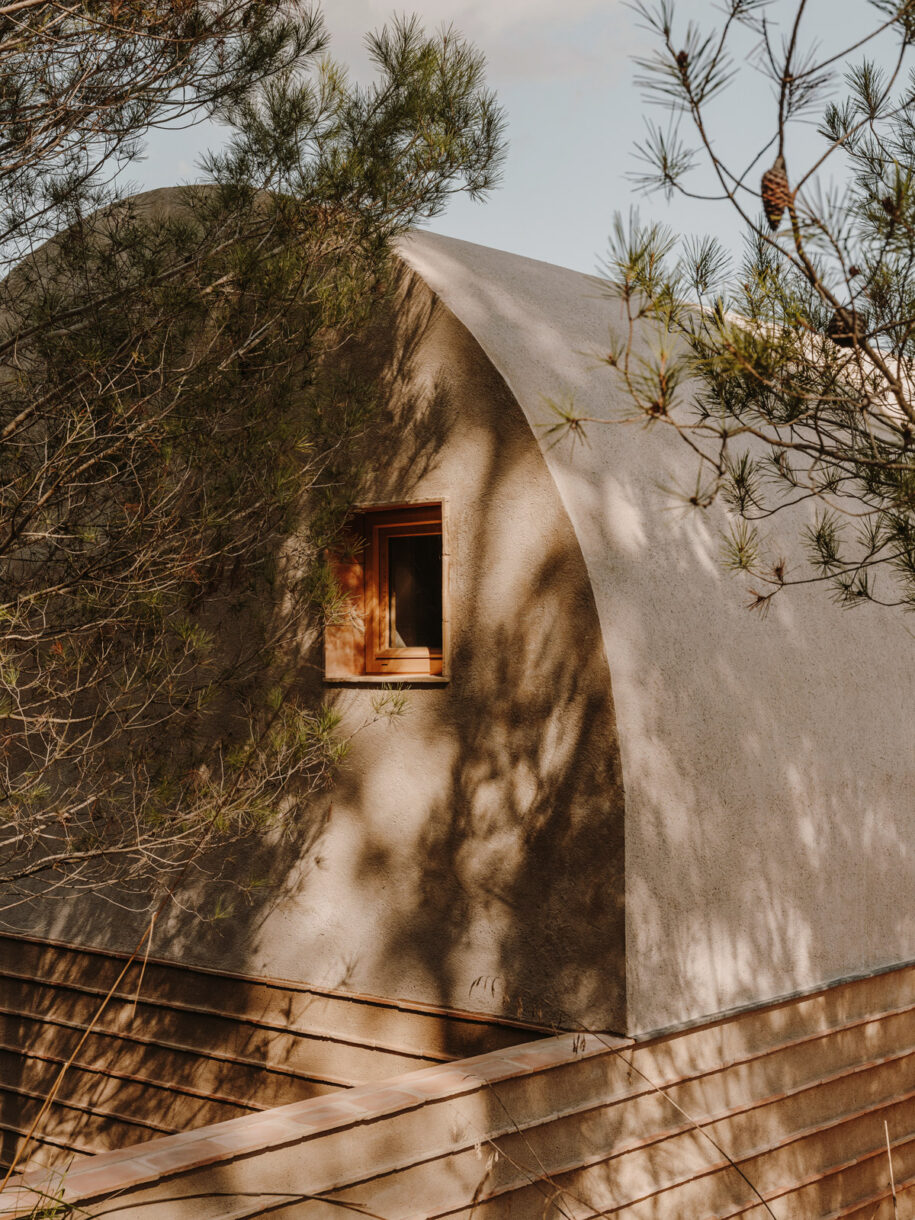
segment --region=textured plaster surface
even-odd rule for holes
[[[746,588],[724,574],[718,562],[720,518],[672,512],[661,487],[693,485],[696,471],[686,446],[659,428],[649,433],[637,425],[591,427],[586,444],[549,444],[543,426],[552,422],[547,400],[573,400],[584,415],[606,417],[626,410],[624,391],[596,361],[621,320],[595,280],[563,269],[444,237],[417,233],[403,245],[404,256],[475,336],[522,406],[574,525],[590,574],[612,678],[626,795],[626,935],[629,1032],[650,1030],[915,957],[913,842],[915,838],[915,646],[910,618],[875,608],[841,612],[821,589],[798,590],[777,599],[767,619],[746,612]],[[792,555],[785,522],[775,519],[768,530],[773,549]]]
[[[339,708],[353,737],[350,753],[327,800],[305,812],[287,837],[236,847],[215,865],[222,874],[260,881],[248,905],[227,889],[230,917],[206,924],[174,907],[158,922],[150,951],[162,958],[453,1008],[614,1030],[624,1027],[623,792],[610,682],[590,580],[567,514],[524,415],[474,339],[416,276],[404,271],[400,304],[348,364],[377,387],[386,410],[380,428],[373,431],[360,503],[444,500],[452,619],[450,683],[409,689],[405,713],[393,722],[374,713],[379,689],[320,685],[320,638],[303,642],[302,690]],[[108,904],[81,899],[6,916],[13,925],[76,943],[133,948],[143,922]],[[188,911],[213,905],[219,886],[178,895]]]
[[[330,952],[354,964],[346,986],[445,1005],[620,1029],[624,1023],[622,792],[609,674],[587,571],[567,514],[523,414],[474,340],[418,279],[410,275],[394,332],[382,325],[375,353],[367,351],[361,371],[383,385],[389,412],[389,441],[370,469],[363,503],[443,499],[450,576],[451,678],[448,687],[410,690],[407,714],[397,723],[380,722],[360,733],[333,796],[333,815],[306,888],[287,909],[291,932],[316,960]],[[371,716],[373,691],[343,688],[335,696],[353,726]],[[271,931],[273,953],[282,952],[283,938]]]

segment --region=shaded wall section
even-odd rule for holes
[[[362,503],[444,500],[450,565],[451,681],[440,688],[406,684],[407,709],[396,722],[374,716],[379,687],[321,684],[319,637],[302,641],[302,687],[338,706],[355,738],[329,799],[311,808],[292,832],[227,853],[222,869],[263,878],[251,901],[217,923],[202,923],[190,914],[202,897],[190,888],[157,928],[151,951],[159,957],[532,1021],[615,1030],[625,1027],[623,798],[609,673],[591,584],[571,523],[524,414],[478,344],[417,276],[404,271],[398,304],[346,363],[378,385],[386,409],[367,446]],[[9,924],[80,943],[132,947],[141,923],[119,908],[83,900],[7,914]]]
[[[626,903],[629,1031],[649,1031],[915,958],[915,686],[915,647],[911,616],[878,607],[841,611],[822,589],[797,589],[778,597],[767,619],[747,613],[744,582],[727,577],[719,564],[721,516],[673,512],[666,488],[695,485],[693,454],[669,430],[617,425],[590,427],[587,444],[549,444],[542,426],[553,420],[545,399],[574,400],[580,414],[604,420],[630,413],[624,391],[597,359],[624,322],[597,280],[540,262],[429,234],[416,234],[404,245],[405,256],[478,339],[524,409],[568,510],[588,566],[611,670],[626,793]],[[790,537],[798,522],[777,518],[766,525],[770,548],[796,562]]]
[[[335,791],[332,817],[320,847],[321,858],[294,910],[319,917],[317,930],[307,917],[296,930],[315,962],[344,953],[361,988],[460,1008],[479,1007],[536,1020],[585,1020],[610,1029],[623,1025],[622,799],[609,679],[593,597],[575,536],[525,418],[472,337],[416,278],[409,278],[394,333],[384,328],[361,356],[362,369],[382,382],[389,410],[387,456],[372,464],[363,500],[377,505],[404,499],[444,499],[449,558],[452,643],[450,686],[410,689],[408,710],[400,723],[378,723],[360,733]],[[353,725],[371,715],[371,690],[340,688],[336,697]]]

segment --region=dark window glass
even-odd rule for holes
[[[412,536],[395,535],[388,539],[388,612],[389,636],[387,647],[427,647],[433,650],[442,650],[442,536],[429,534]]]

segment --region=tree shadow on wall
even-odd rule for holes
[[[303,634],[293,658],[292,679],[303,705],[334,704],[356,737],[331,791],[312,800],[278,830],[203,854],[200,873],[189,873],[154,931],[152,955],[199,966],[291,978],[315,985],[544,1025],[624,1029],[623,795],[610,683],[594,601],[581,552],[530,427],[504,383],[472,337],[412,274],[402,274],[399,302],[340,364],[377,387],[381,406],[358,460],[357,502],[382,504],[420,498],[448,500],[454,628],[450,685],[441,689],[410,689],[401,723],[372,723],[374,690],[325,688],[319,631]],[[36,903],[30,930],[77,943],[133,949],[146,917],[131,913],[116,901],[84,896],[49,911]],[[486,1048],[486,1041],[469,1044],[466,1028],[454,1023],[443,1029],[442,1056]],[[378,1008],[376,1037],[390,1040],[391,1013]],[[498,1037],[501,1045],[531,1036],[516,1029]],[[265,611],[258,627],[269,634],[273,624]],[[270,1055],[266,1033],[257,1054]],[[230,1090],[216,1075],[211,1088]],[[307,1004],[294,1019],[308,1022]]]
[[[568,612],[575,560],[562,553],[547,555],[531,577],[527,597],[516,604],[518,624],[502,623],[489,633],[485,664],[474,663],[474,623],[466,624],[454,652],[453,697],[429,720],[417,694],[412,716],[426,721],[423,736],[430,744],[439,735],[450,743],[451,761],[438,796],[427,805],[408,862],[401,844],[385,847],[382,835],[367,835],[360,850],[359,875],[368,889],[392,872],[410,870],[395,916],[384,929],[384,954],[404,976],[427,979],[439,1004],[452,1009],[482,1008],[543,1025],[620,1029],[625,1027],[622,791],[618,756],[613,739],[611,694],[601,672],[601,641],[589,606],[580,617]],[[363,771],[354,768],[341,781],[341,800],[358,808],[365,800]]]
[[[359,500],[381,504],[428,497],[448,500],[453,636],[450,684],[442,690],[407,688],[407,710],[399,723],[360,727],[372,718],[373,691],[320,688],[320,639],[314,638],[303,669],[303,688],[338,705],[356,737],[331,793],[279,840],[253,841],[243,849],[250,874],[270,881],[218,929],[202,927],[191,950],[195,959],[258,943],[275,914],[309,904],[309,888],[328,867],[326,840],[332,822],[345,827],[351,848],[338,902],[370,914],[372,940],[341,947],[335,968],[301,966],[311,982],[550,1025],[625,1029],[623,793],[610,681],[593,595],[579,547],[530,427],[513,397],[473,338],[414,276],[404,275],[398,314],[382,320],[351,361],[359,376],[377,384],[383,407],[364,461]]]
[[[441,305],[432,305],[423,334],[423,352],[432,353],[453,406],[447,434],[435,437],[439,485],[449,499],[454,634],[450,685],[445,693],[416,689],[382,782],[418,785],[412,813],[380,795],[371,742],[336,785],[340,804],[362,811],[357,882],[374,901],[382,887],[395,891],[378,930],[384,947],[378,954],[405,988],[417,980],[445,1008],[480,1008],[543,1023],[625,1029],[623,793],[609,674],[591,585],[577,540],[530,426],[504,382],[467,331]],[[395,500],[406,467],[375,475],[374,501]],[[440,775],[428,785],[415,775],[417,756]],[[370,815],[380,803],[385,815]]]

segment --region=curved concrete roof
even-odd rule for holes
[[[825,589],[796,590],[777,598],[767,619],[747,613],[745,586],[724,573],[718,562],[720,517],[673,512],[661,486],[685,486],[695,479],[694,458],[672,432],[633,425],[591,426],[586,444],[549,444],[543,430],[552,420],[546,399],[573,399],[583,413],[602,417],[625,405],[610,373],[596,362],[619,315],[594,279],[547,264],[429,233],[416,233],[401,244],[402,255],[473,334],[522,406],[567,508],[590,573],[612,677],[627,796],[627,948],[631,1028],[648,1030],[915,957],[915,905],[911,904],[915,839],[915,699],[912,618],[873,607],[844,612],[830,603]],[[777,548],[778,518],[768,535]]]

